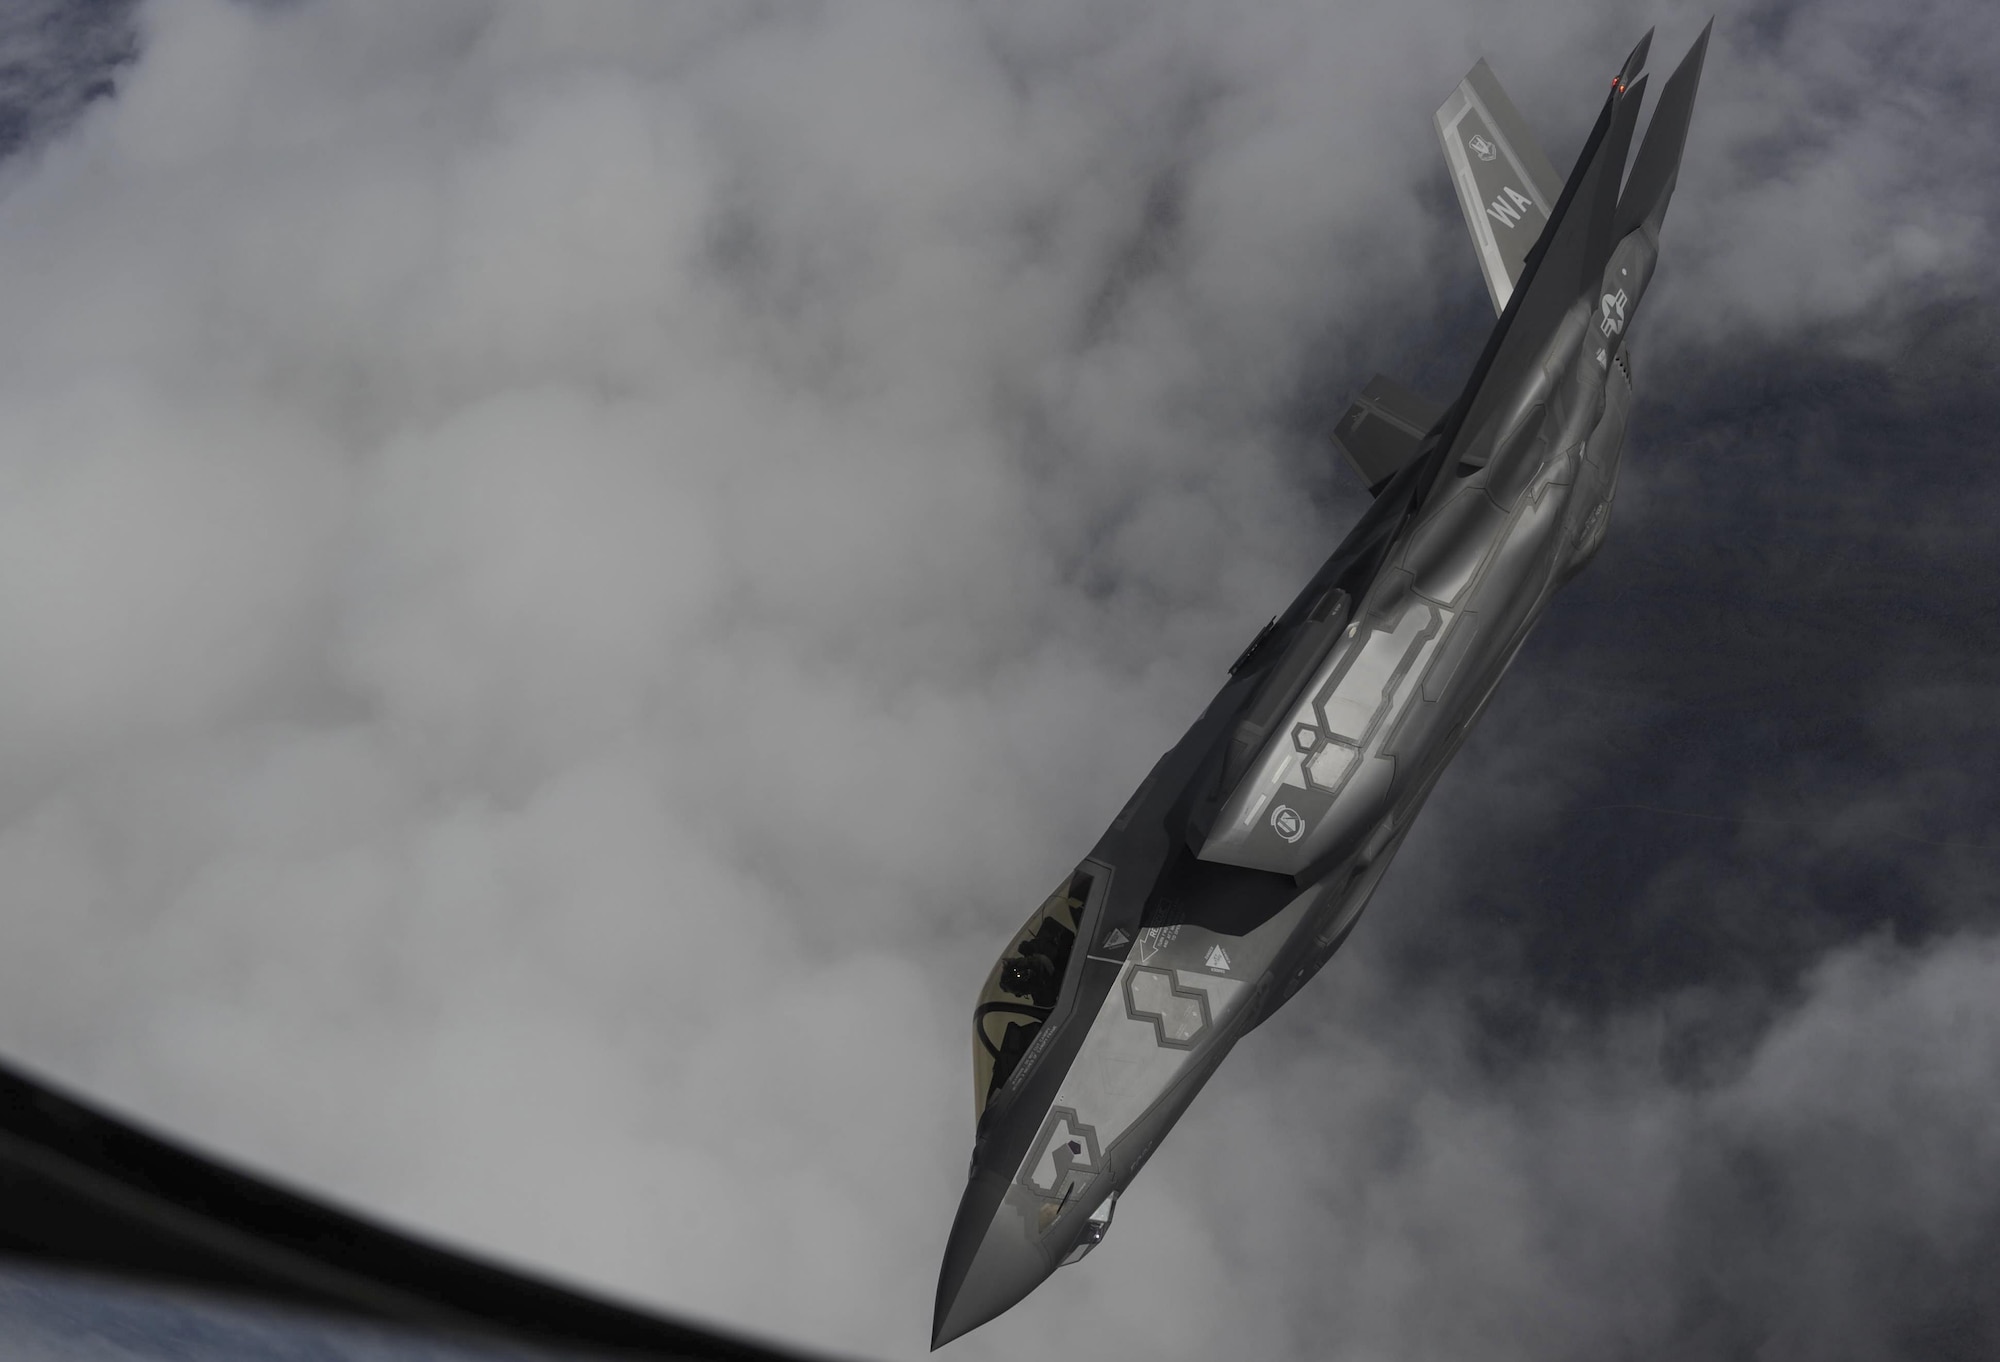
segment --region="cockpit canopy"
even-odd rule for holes
[[[1091,884],[1091,876],[1080,869],[1072,874],[1029,918],[996,963],[981,993],[974,1014],[975,1043],[974,1058],[976,1116],[983,1114],[993,1095],[1005,1085],[1058,1001]]]

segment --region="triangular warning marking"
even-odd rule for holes
[[[1119,927],[1115,927],[1103,940],[1102,947],[1108,950],[1117,949],[1128,944],[1131,939],[1124,929]]]
[[[1230,959],[1225,950],[1218,944],[1210,947],[1204,958],[1204,962],[1211,971],[1222,972],[1227,971],[1230,967]]]

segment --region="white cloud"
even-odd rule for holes
[[[674,1309],[843,1348],[916,1355],[970,1135],[968,1000],[1002,936],[1088,842],[1361,502],[1356,488],[1326,507],[1286,411],[1316,345],[1363,365],[1471,279],[1455,217],[1437,217],[1428,114],[1483,40],[1561,153],[1638,18],[1522,0],[1466,21],[1443,2],[1366,15],[1289,8],[853,5],[761,15],[724,6],[318,3],[276,8],[159,0],[117,95],[0,179],[0,809],[0,1027],[10,1051],[206,1142],[414,1224]],[[974,1357],[1031,1344],[1179,1356],[1578,1352],[1675,1306],[1627,1280],[1703,1120],[1764,1132],[1839,1095],[1826,1036],[1853,1015],[1922,1039],[1938,1026],[1916,995],[1991,960],[1945,949],[1915,964],[1837,966],[1731,1093],[1702,1105],[1590,1053],[1516,1088],[1467,1076],[1457,1015],[1428,999],[1412,1049],[1365,999],[1372,969],[1360,952],[1298,1005],[1319,1048],[1237,1063],[1127,1200],[1108,1249],[960,1348]],[[1779,328],[1865,314],[1913,278],[1952,279],[1984,237],[1952,196],[1931,200],[1874,116],[1760,179],[1743,162],[1790,115],[1724,31],[1667,245],[1669,325],[1688,334],[1700,300],[1735,299],[1719,325]],[[1962,1073],[1920,1094],[1949,1114]]]

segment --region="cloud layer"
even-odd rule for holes
[[[804,6],[166,1],[141,5],[114,96],[72,112],[103,57],[29,54],[20,91],[44,115],[0,180],[0,1044],[27,1061],[207,1144],[417,1227],[667,1308],[833,1348],[916,1356],[970,1134],[968,1003],[995,949],[1207,699],[1226,664],[1366,501],[1321,444],[1326,415],[1377,366],[1447,393],[1488,321],[1430,136],[1430,108],[1485,53],[1565,165],[1625,47],[1657,20],[1665,62],[1704,16],[1546,0],[1335,10],[1101,3]],[[1234,1059],[1125,1201],[1107,1248],[958,1349],[1194,1357],[1974,1355],[2000,1337],[1979,1287],[2000,1194],[1994,803],[1991,510],[1992,213],[1995,37],[1960,6],[1826,4],[1723,16],[1638,358],[1642,404],[1616,534],[1527,651],[1342,958]]]

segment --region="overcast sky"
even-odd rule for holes
[[[918,1357],[971,1141],[971,1000],[1005,937],[1069,868],[1367,502],[1324,434],[1377,368],[1448,400],[1492,324],[1429,115],[1482,55],[1566,168],[1632,40],[1656,22],[1655,67],[1675,62],[1709,11],[1598,0],[685,2],[16,3],[0,48],[0,1053],[196,1142],[417,1230],[654,1306],[839,1351]],[[1976,0],[1824,0],[1722,11],[1655,282],[1632,344],[1638,395],[1611,539],[1523,651],[1341,956],[1233,1057],[1123,1199],[1106,1247],[949,1352],[1200,1359],[1976,1358],[2000,1352],[2000,688],[1995,210],[2000,207],[2000,27]],[[142,1337],[78,1344],[13,1287],[0,1300],[51,1359],[152,1357]]]

